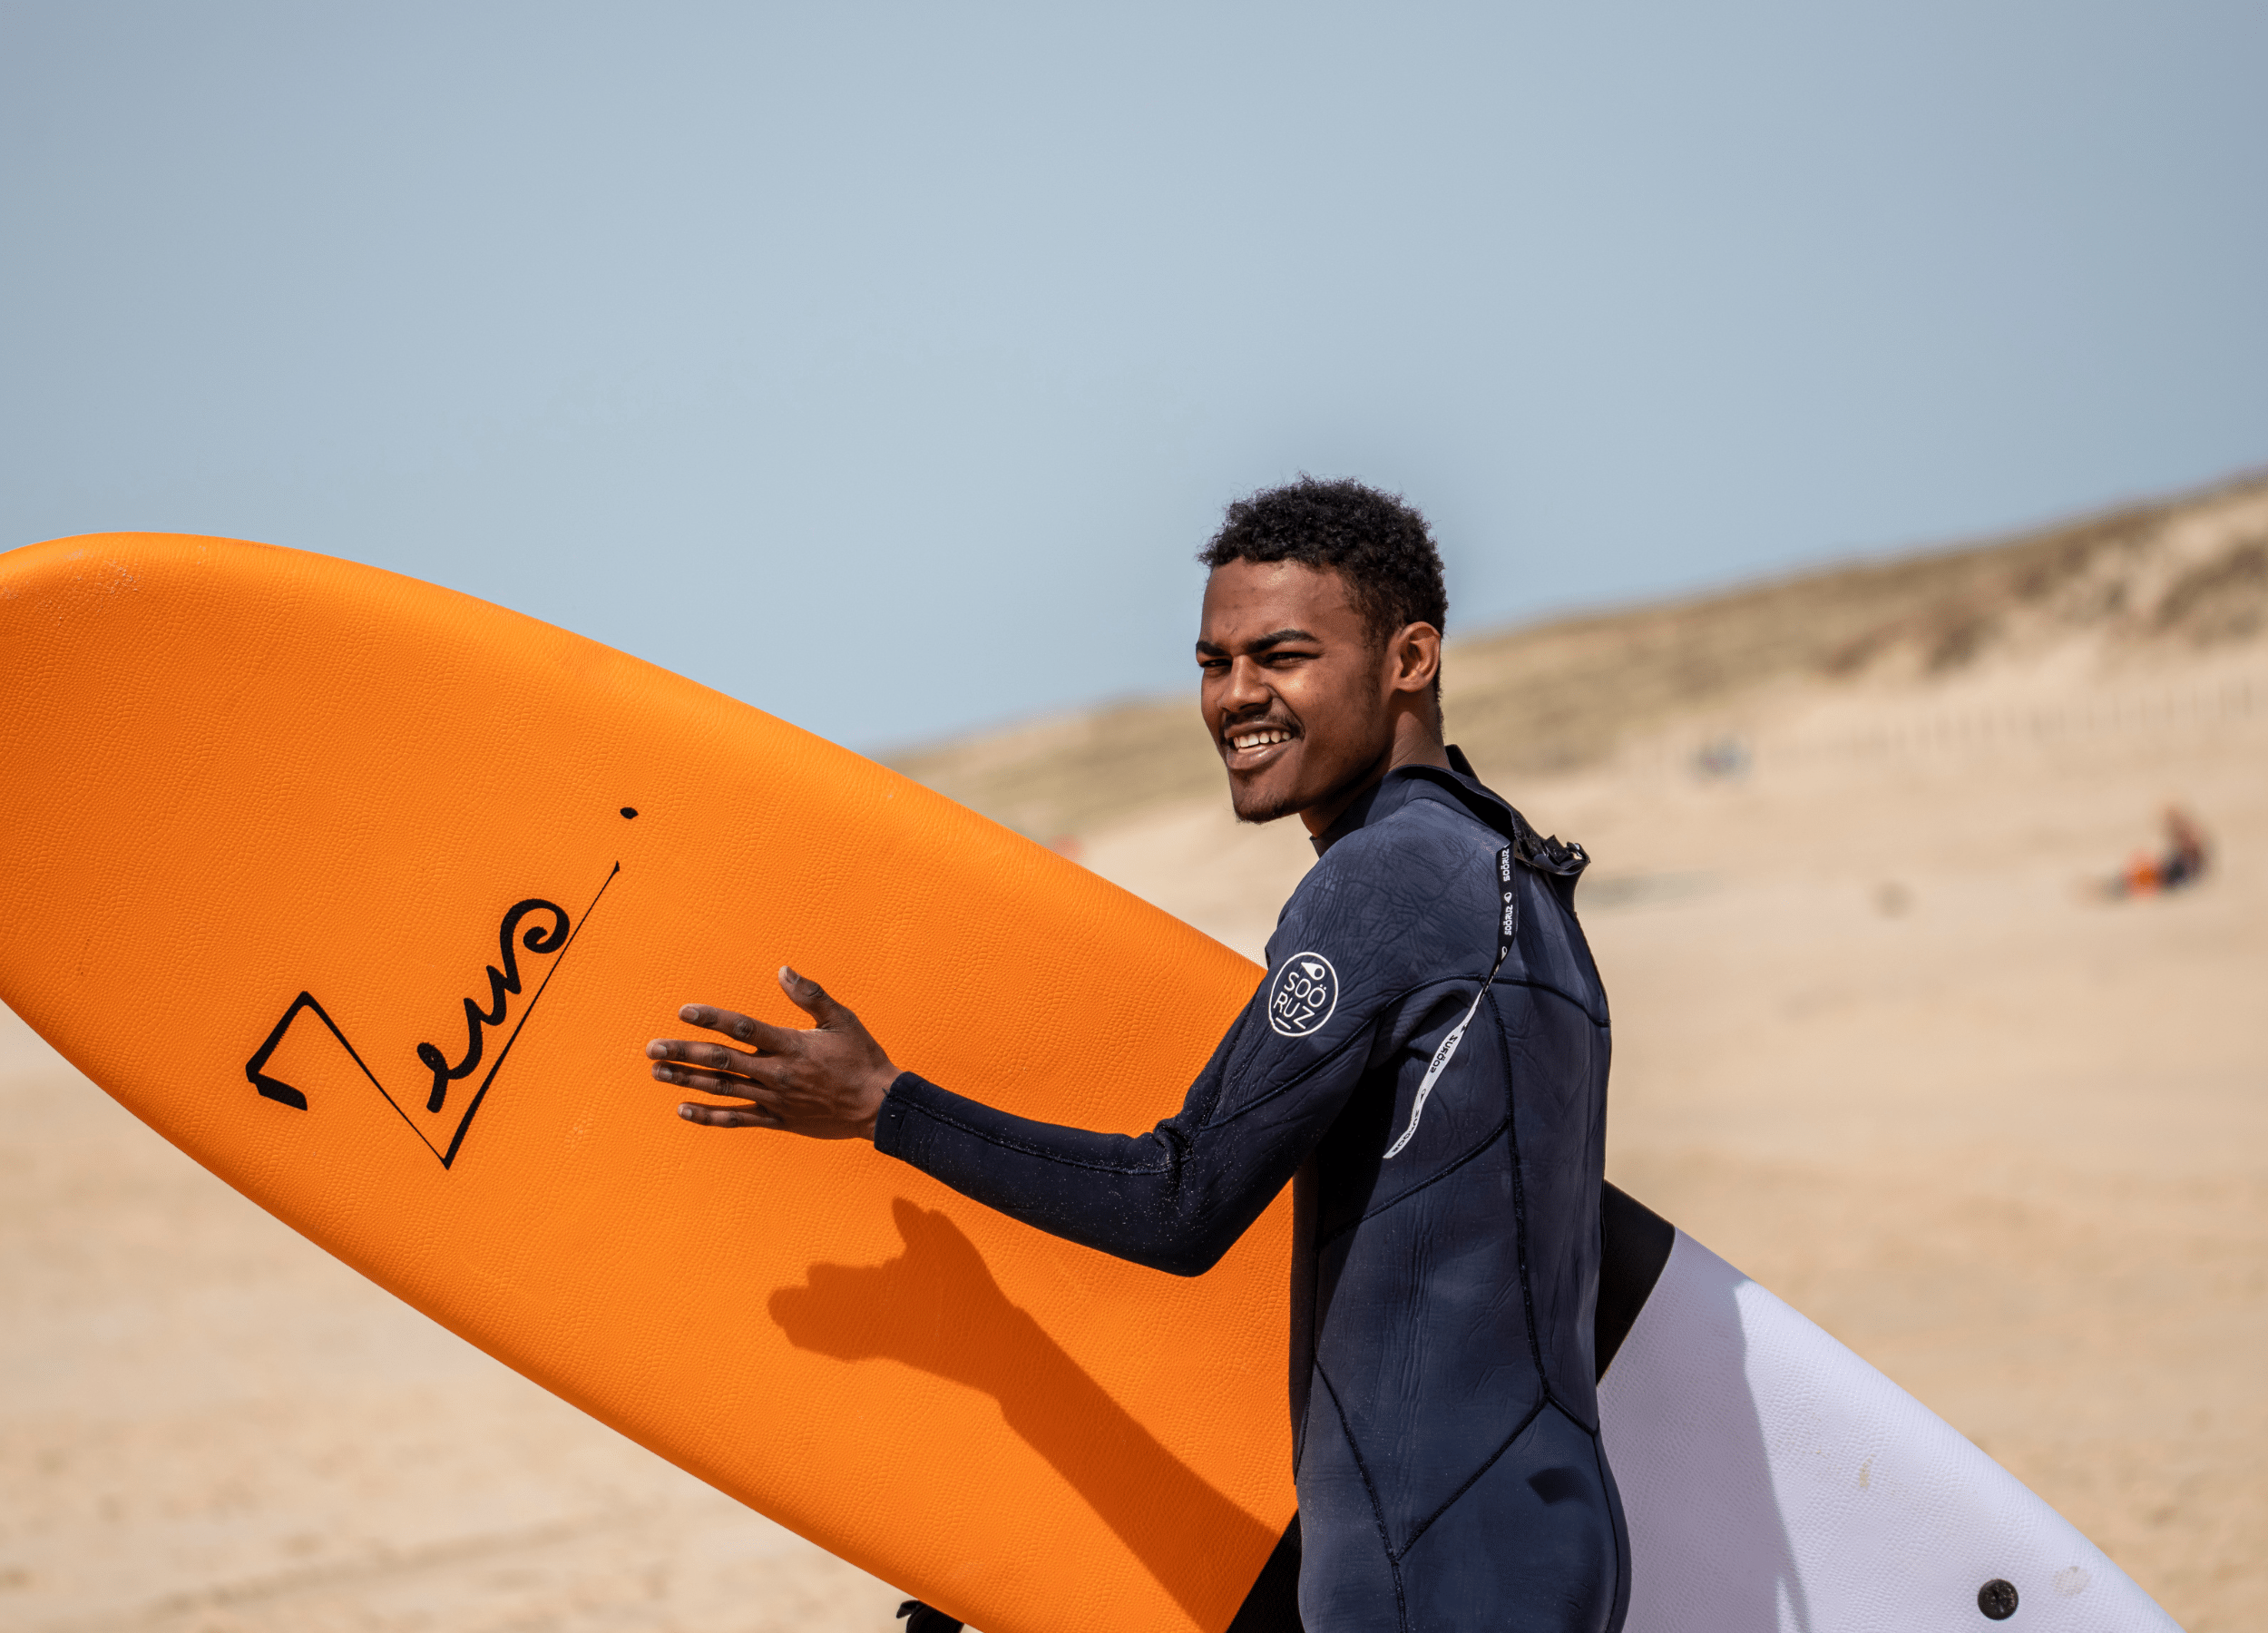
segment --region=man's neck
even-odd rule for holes
[[[1311,837],[1320,837],[1358,799],[1393,771],[1406,766],[1422,765],[1451,768],[1440,727],[1404,716],[1395,721],[1396,729],[1379,756],[1364,772],[1315,805],[1300,811],[1299,816]]]

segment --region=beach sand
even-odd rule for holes
[[[1943,685],[1790,689],[1628,745],[1609,764],[1503,787],[1539,826],[1583,841],[1598,860],[1579,897],[1616,1010],[1610,1172],[1618,1182],[1805,1311],[1999,1459],[2100,1543],[2194,1633],[2235,1633],[2268,1619],[2268,666],[2244,656],[2116,672],[1973,670]],[[682,1475],[430,1325],[205,1175],[0,1013],[0,1626],[27,1633],[560,1633],[887,1629],[899,1595]],[[1078,836],[1085,863],[1255,955],[1308,855],[1294,828],[1237,829],[1208,797]],[[2182,895],[2110,904],[2080,890],[2157,838],[2157,810],[2174,797],[2198,813],[2217,843],[2214,872]]]
[[[2013,1471],[2098,1543],[2194,1633],[2268,1626],[2268,670],[2256,656],[2101,670],[2077,661],[1977,672],[1933,687],[1801,688],[1645,741],[1593,772],[1503,787],[1538,826],[1582,842],[1596,860],[1577,895],[1614,1008],[1608,1177],[1819,1322]],[[1240,830],[1210,801],[1100,833],[1080,847],[1086,863],[1256,955],[1308,851],[1291,826]],[[2174,798],[2204,818],[2217,842],[2214,871],[2193,891],[2112,903],[2082,887],[2161,841],[2159,811]],[[1706,777],[1697,763],[1711,747],[1746,771]]]

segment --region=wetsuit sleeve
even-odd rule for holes
[[[1394,935],[1373,920],[1375,892],[1345,889],[1319,866],[1287,909],[1274,945],[1288,949],[1215,1051],[1176,1114],[1139,1136],[1090,1131],[1020,1118],[953,1093],[909,1072],[897,1078],[878,1116],[876,1149],[921,1169],[963,1194],[1047,1232],[1151,1267],[1191,1276],[1212,1267],[1265,1208],[1334,1120],[1366,1069],[1383,1018],[1403,990]]]

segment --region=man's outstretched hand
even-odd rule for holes
[[[784,967],[777,973],[782,991],[817,1023],[811,1031],[777,1027],[734,1012],[690,1003],[679,1012],[682,1021],[737,1041],[744,1050],[700,1041],[660,1039],[646,1046],[655,1080],[696,1092],[747,1101],[746,1106],[718,1106],[688,1101],[679,1105],[679,1115],[689,1121],[715,1128],[767,1128],[823,1139],[873,1139],[878,1111],[898,1071],[853,1012],[829,997],[817,984]]]

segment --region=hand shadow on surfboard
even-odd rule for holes
[[[1276,1543],[1275,1532],[1191,1470],[1111,1398],[1030,1315],[1006,1299],[973,1244],[947,1216],[897,1198],[892,1212],[906,1247],[900,1256],[876,1266],[812,1265],[804,1286],[781,1288],[769,1298],[769,1312],[795,1346],[846,1360],[892,1359],[991,1394],[999,1402],[1005,1422],[1072,1486],[1184,1609],[1201,1621],[1218,1594],[1217,1584],[1192,1577],[1185,1540],[1192,1531],[1218,1538],[1230,1557],[1259,1557]],[[1170,1537],[1155,1529],[1159,1515],[1175,1518]]]

